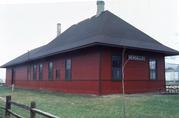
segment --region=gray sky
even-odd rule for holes
[[[32,49],[47,43],[54,39],[56,36],[56,25],[59,21],[62,25],[62,31],[66,30],[70,26],[79,22],[96,14],[96,0],[0,0],[0,61],[0,65],[1,65],[26,52]],[[178,0],[105,0],[105,9],[112,12],[121,18],[125,20],[139,29],[146,33],[160,42],[175,49],[179,50],[179,4]],[[171,58],[166,61],[171,62],[179,63],[179,58]],[[5,78],[5,70],[0,69],[0,78]]]

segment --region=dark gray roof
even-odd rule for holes
[[[57,54],[74,50],[78,49],[95,45],[104,45],[118,47],[124,47],[132,49],[137,49],[163,53],[165,55],[178,55],[179,53],[179,52],[166,46],[165,46],[147,35],[133,26],[129,24],[120,18],[108,11],[105,11],[98,16],[94,16],[68,28],[68,29],[59,36],[49,43],[48,44],[33,50],[28,53],[24,54],[9,62],[2,66],[2,67],[6,67],[22,63],[33,60],[38,59]]]

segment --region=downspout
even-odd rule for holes
[[[125,58],[126,48],[124,46],[122,53],[122,93],[125,94],[125,70],[124,72],[126,64],[128,63],[128,58],[126,61]]]
[[[125,56],[126,48],[124,47],[122,51],[122,89],[123,103],[123,118],[126,118],[126,114],[125,101],[125,83],[124,79],[125,79],[124,73],[125,65]]]
[[[125,78],[124,74],[125,64],[125,56],[126,48],[124,47],[122,51],[122,93],[124,97],[125,91],[125,84],[124,86],[125,83],[124,78]]]

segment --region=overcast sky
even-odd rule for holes
[[[62,24],[62,31],[66,30],[70,26],[79,22],[96,14],[96,0],[0,0],[0,65],[1,65],[26,52],[32,49],[45,44],[53,40],[56,36],[56,25],[58,22]],[[105,0],[105,9],[110,11],[139,29],[146,33],[160,42],[177,50],[179,50],[179,4],[178,0]],[[174,63],[179,63],[179,58],[172,58],[167,62]],[[0,78],[5,78],[5,70],[0,69]]]

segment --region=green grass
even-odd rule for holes
[[[36,91],[20,89],[14,89],[16,90],[12,93],[10,89],[4,87],[0,87],[0,96],[4,98],[7,94],[12,96],[12,100],[21,103],[29,105],[31,101],[35,101],[37,105],[37,108],[41,109],[41,110],[49,112],[62,118],[124,118],[122,117],[123,111],[122,107],[123,105],[123,97],[120,95],[97,96],[85,95],[78,95],[70,94],[56,93],[40,91]],[[179,118],[179,95],[170,95],[172,96],[165,95],[143,94],[136,94],[132,95],[126,95],[125,106],[126,104],[126,114],[127,118]],[[23,116],[27,118],[27,112],[22,112],[22,109],[16,109],[15,111],[25,115]],[[40,116],[37,118],[41,118]],[[1,102],[0,105],[2,105]]]

